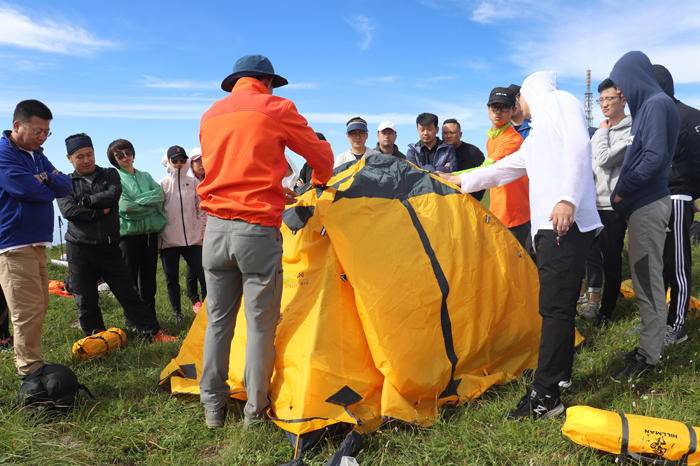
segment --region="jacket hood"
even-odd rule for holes
[[[525,99],[530,109],[532,125],[536,124],[538,117],[542,118],[542,114],[549,96],[558,89],[557,86],[556,74],[552,71],[538,71],[530,75],[524,80],[520,90],[521,94]]]
[[[671,74],[668,69],[663,66],[655,63],[652,67],[655,78],[662,89],[668,96],[675,99],[674,94],[674,83],[673,78]]]
[[[622,56],[615,64],[610,74],[610,78],[626,97],[632,118],[634,117],[645,101],[653,95],[663,91],[655,78],[651,62],[645,54],[639,51],[631,51]]]
[[[166,169],[168,174],[177,174],[177,169],[170,161],[166,154],[162,159],[162,164]],[[187,158],[186,162],[182,169],[183,170],[183,174],[187,174],[191,167],[191,159]]]

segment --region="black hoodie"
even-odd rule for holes
[[[656,79],[666,94],[674,100],[680,116],[680,128],[679,135],[669,177],[669,187],[671,194],[691,196],[694,200],[700,197],[700,111],[681,102],[674,97],[674,82],[671,74],[663,65],[654,64],[653,69]]]
[[[611,195],[612,208],[627,215],[644,206],[669,195],[668,180],[672,157],[674,153],[679,131],[679,116],[674,102],[661,88],[655,79],[651,63],[646,55],[638,51],[627,52],[614,66],[610,78],[626,97],[633,121],[631,131],[632,140],[626,151],[618,181]],[[620,203],[613,202],[617,194],[623,199]]]

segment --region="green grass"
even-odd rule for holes
[[[45,417],[17,407],[15,402],[19,381],[15,373],[11,352],[0,352],[0,464],[276,464],[288,461],[292,451],[282,431],[269,424],[251,432],[241,430],[240,411],[234,410],[225,429],[210,431],[205,428],[198,399],[191,397],[174,397],[157,387],[158,372],[177,352],[178,344],[156,345],[131,340],[128,347],[103,359],[89,362],[73,362],[70,356],[71,345],[82,333],[70,325],[76,320],[73,300],[52,297],[44,330],[44,349],[47,360],[69,364],[97,398],[93,401],[83,397],[75,411],[64,417]],[[487,391],[481,399],[443,412],[437,423],[431,428],[388,426],[371,436],[357,460],[362,464],[610,464],[612,457],[571,443],[559,434],[563,419],[534,422],[505,422],[504,415],[524,393],[525,382],[520,380]],[[672,349],[664,359],[662,372],[632,388],[611,383],[608,373],[621,365],[619,354],[635,346],[637,337],[629,331],[640,323],[634,305],[623,301],[618,309],[622,318],[607,329],[598,332],[584,324],[580,327],[589,340],[576,356],[573,388],[562,396],[566,405],[585,404],[614,410],[682,420],[700,425],[700,376],[698,372],[700,345],[700,321],[688,322],[689,341]],[[163,326],[184,336],[190,321],[176,327],[171,317],[162,276],[159,272],[158,314]],[[101,303],[107,325],[123,325],[123,317],[114,298],[103,297]],[[306,457],[308,464],[323,464],[339,444],[333,441],[325,441]],[[694,249],[694,296],[698,295],[700,276],[700,247]],[[62,279],[66,270],[51,266],[51,278]]]

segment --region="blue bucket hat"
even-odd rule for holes
[[[268,76],[273,77],[272,86],[275,88],[283,86],[288,84],[288,80],[274,73],[274,69],[269,59],[262,55],[248,55],[240,58],[235,62],[232,73],[223,80],[221,86],[223,91],[230,92],[238,79],[242,77],[249,77]]]

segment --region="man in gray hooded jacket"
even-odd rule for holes
[[[622,253],[627,225],[625,217],[613,210],[610,199],[612,191],[618,180],[627,146],[630,144],[631,117],[625,114],[626,99],[608,77],[598,85],[600,107],[605,118],[601,123],[591,139],[592,153],[592,163],[596,188],[596,206],[604,227],[597,239],[602,254],[603,264],[604,289],[601,297],[600,289],[597,290],[598,300],[594,299],[596,293],[592,292],[587,306],[582,313],[584,318],[595,319],[598,326],[606,324],[611,318],[619,295],[622,273]]]

